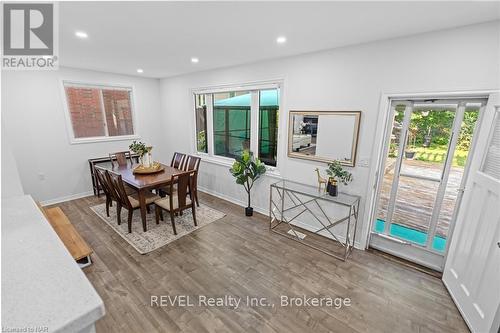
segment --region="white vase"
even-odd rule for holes
[[[143,167],[148,168],[150,167],[152,163],[151,162],[151,154],[149,153],[145,153],[145,154],[141,156],[141,165],[142,163]]]

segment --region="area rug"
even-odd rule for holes
[[[151,213],[147,214],[147,232],[143,231],[141,219],[139,210],[134,211],[132,222],[132,232],[128,234],[127,215],[128,213],[126,209],[122,209],[121,216],[121,224],[117,225],[116,209],[114,205],[110,209],[110,217],[106,216],[105,204],[102,204],[90,207],[100,218],[141,254],[146,254],[170,243],[175,240],[222,218],[226,215],[219,211],[202,204],[196,208],[196,216],[198,226],[194,226],[193,219],[191,211],[184,211],[183,216],[176,216],[175,223],[177,235],[174,235],[169,214],[163,211],[164,219],[157,226],[155,219],[154,208],[151,209]]]

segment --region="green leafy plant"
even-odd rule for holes
[[[142,142],[134,140],[129,146],[129,149],[133,152],[140,155],[141,157],[147,153],[151,152],[152,148],[152,146],[147,146]]]
[[[198,132],[197,137],[197,150],[201,152],[201,151],[205,152],[206,150],[206,137],[204,129],[203,131]]]
[[[348,185],[352,180],[352,174],[344,169],[339,161],[334,161],[330,163],[328,163],[328,169],[326,169],[327,174],[331,177],[332,177],[336,180],[341,182],[345,185]]]
[[[246,149],[241,156],[237,157],[230,170],[229,170],[235,179],[237,184],[243,185],[248,196],[248,207],[252,206],[251,205],[251,198],[250,193],[255,181],[262,175],[266,172],[266,168],[264,164],[257,158],[255,158],[252,152]]]

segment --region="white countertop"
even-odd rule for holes
[[[1,276],[2,288],[1,298],[2,328],[7,329],[48,327],[38,332],[74,332],[87,328],[104,315],[105,311],[103,302],[85,275],[76,263],[36,205],[31,196],[24,196],[2,199],[1,205],[2,211],[1,229],[2,233],[1,258],[2,272]]]

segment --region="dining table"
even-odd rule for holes
[[[173,175],[184,172],[180,169],[176,168],[167,165],[161,164],[163,170],[154,173],[146,174],[134,173],[134,168],[138,165],[129,163],[125,166],[101,165],[94,166],[97,168],[111,171],[117,174],[121,175],[122,179],[128,186],[137,191],[140,205],[141,218],[144,232],[147,232],[146,216],[147,212],[146,201],[146,192],[149,191],[159,189],[168,185],[170,185]]]

